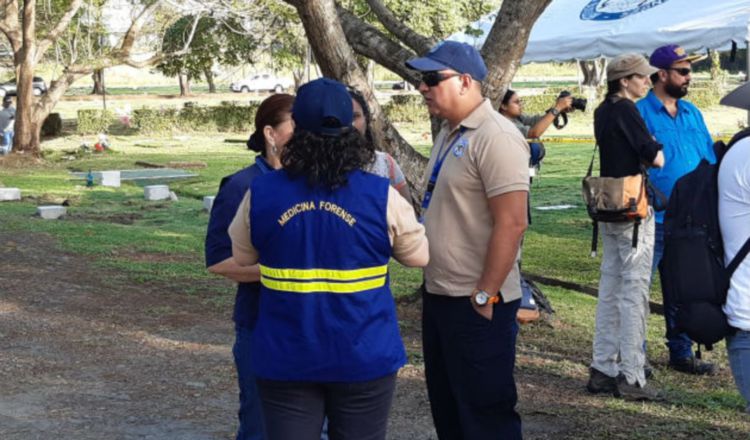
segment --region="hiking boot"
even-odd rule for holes
[[[624,375],[620,374],[617,380],[617,386],[621,397],[626,400],[635,401],[661,401],[665,400],[663,393],[652,386],[648,384],[641,386],[637,384],[629,384]]]
[[[597,394],[602,393],[611,394],[616,397],[620,395],[616,378],[608,376],[591,366],[589,380],[586,386],[587,391],[593,394]]]
[[[705,362],[694,357],[692,356],[676,361],[669,361],[669,368],[683,373],[697,375],[713,375],[715,372],[715,366],[713,363]]]

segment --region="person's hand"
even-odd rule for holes
[[[474,302],[473,297],[470,297],[470,301],[474,309],[479,315],[488,320],[491,321],[493,316],[493,304],[488,304],[484,306],[479,306]]]
[[[558,98],[555,105],[555,108],[562,113],[569,112],[573,111],[572,104],[573,99],[572,94],[568,96]]]

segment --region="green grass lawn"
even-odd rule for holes
[[[201,293],[213,296],[220,305],[232,301],[232,288],[226,283],[215,283],[215,278],[204,270],[203,243],[208,214],[202,209],[202,196],[215,194],[221,178],[253,162],[243,143],[229,143],[226,139],[245,139],[246,134],[205,133],[176,136],[111,136],[112,151],[104,154],[68,155],[86,140],[91,144],[95,137],[65,136],[44,143],[45,158],[38,162],[16,160],[0,162],[0,186],[21,188],[24,199],[19,202],[3,202],[0,207],[3,229],[51,234],[66,250],[90,256],[94,265],[116,269],[134,282],[179,285],[187,295]],[[657,368],[658,384],[670,394],[671,404],[634,404],[606,398],[578,401],[567,409],[560,403],[553,411],[584,424],[592,417],[604,417],[603,427],[592,426],[590,438],[748,438],[736,435],[750,429],[747,417],[741,413],[743,403],[736,392],[728,368],[723,342],[709,357],[723,367],[716,378],[695,378],[668,371],[662,337],[664,326],[662,318],[653,314],[649,321],[649,354]],[[547,157],[532,187],[533,223],[524,239],[523,271],[596,287],[600,260],[589,256],[591,226],[581,202],[580,183],[591,155],[591,143],[556,142],[547,144]],[[545,290],[557,312],[549,322],[524,327],[519,340],[519,371],[525,374],[543,374],[567,384],[579,396],[585,382],[590,355],[596,299],[576,292],[546,286]],[[71,180],[70,171],[134,169],[136,160],[166,165],[170,161],[204,162],[207,167],[191,170],[198,174],[197,178],[169,183],[180,199],[175,202],[145,202],[142,187],[126,182],[121,188],[85,187],[83,180]],[[395,297],[413,297],[421,281],[421,271],[392,264],[391,280]],[[69,217],[59,221],[46,221],[32,215],[39,204],[59,204],[67,199]],[[421,135],[428,130],[419,124],[400,127],[405,136],[424,154],[430,149]],[[633,417],[646,419],[633,435],[617,436],[605,420],[626,426]],[[576,205],[571,210],[543,211],[536,207],[564,204]],[[657,288],[651,297],[661,300]]]

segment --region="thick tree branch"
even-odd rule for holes
[[[22,37],[19,20],[19,9],[18,0],[0,0],[0,6],[4,11],[3,18],[0,22],[0,30],[6,37],[10,44],[14,57],[14,65],[20,64],[21,60]]]
[[[422,55],[429,51],[438,41],[436,38],[429,38],[419,34],[407,26],[393,14],[391,10],[387,8],[381,0],[367,0],[368,4],[379,20],[384,26],[388,30],[402,42],[412,49],[418,54]]]
[[[38,43],[36,56],[35,57],[37,63],[41,61],[44,55],[48,49],[59,37],[67,28],[73,18],[80,8],[83,3],[83,0],[73,0],[68,10],[60,19],[53,29],[49,32],[47,36]]]
[[[416,87],[419,83],[419,79],[415,72],[405,66],[405,61],[416,56],[415,53],[394,42],[376,28],[368,24],[343,7],[337,5],[337,12],[347,40],[355,52],[372,60],[395,73],[408,81]]]
[[[293,0],[284,0],[295,6],[302,22],[316,58],[324,75],[337,79],[356,88],[363,93],[370,107],[372,119],[370,126],[376,145],[394,156],[401,166],[408,181],[412,188],[418,185],[421,179],[426,159],[412,148],[400,135],[385,116],[364,74],[356,61],[354,53],[346,38],[338,12],[333,0],[319,0],[312,2]]]
[[[136,18],[126,32],[119,50],[128,56],[129,58],[134,44],[147,20],[151,18],[154,12],[163,2],[163,0],[157,0],[143,9]]]
[[[501,99],[519,66],[527,45],[529,36],[533,25],[552,0],[527,0],[523,1],[504,1],[481,51],[488,69],[488,75],[483,86],[484,94],[492,100],[494,107],[498,107]]]

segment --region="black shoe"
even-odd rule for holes
[[[653,367],[648,360],[647,358],[646,360],[643,368],[644,370],[644,375],[646,379],[651,379],[653,376]]]
[[[689,357],[676,361],[670,361],[669,366],[670,368],[683,373],[697,375],[713,375],[715,372],[715,364],[696,359],[693,355]]]
[[[620,374],[617,380],[617,386],[621,397],[626,400],[637,401],[664,401],[664,394],[649,384],[641,386],[637,384],[628,384],[628,383],[624,375]]]
[[[611,394],[616,397],[619,397],[620,395],[616,378],[608,376],[596,369],[592,367],[590,369],[590,377],[586,387],[587,391],[593,394],[597,394],[602,393]]]

